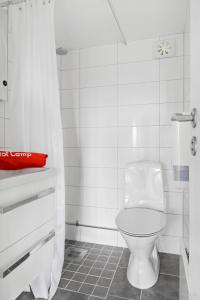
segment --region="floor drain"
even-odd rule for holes
[[[72,262],[80,262],[85,256],[88,252],[88,250],[76,247],[71,247],[67,248],[67,249],[65,253],[65,260]]]

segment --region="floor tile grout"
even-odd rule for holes
[[[78,267],[74,272],[74,275],[72,277],[68,282],[72,281],[76,273],[85,275],[85,277],[81,283],[80,288],[76,291],[71,291],[75,293],[83,294],[88,296],[87,300],[91,300],[93,296],[100,299],[107,299],[109,296],[114,297],[121,299],[129,300],[134,299],[119,296],[116,294],[110,294],[110,289],[114,280],[117,270],[123,269],[127,269],[127,266],[120,265],[121,260],[127,248],[111,246],[95,244],[96,243],[78,242],[78,243],[71,241],[66,241],[66,247],[77,247],[82,248],[89,251],[88,252]],[[90,272],[94,266],[96,262],[103,262],[104,266],[101,268],[101,271],[98,276],[90,274]],[[106,267],[107,264],[113,264],[114,269],[111,278],[106,277],[102,275],[104,270],[107,270]],[[94,291],[97,286],[107,289],[106,296],[95,296]],[[88,273],[84,273],[78,272],[82,265],[88,267],[88,265],[83,265],[86,260],[91,262]],[[89,293],[81,292],[81,287],[85,284],[89,285],[94,286],[93,290]],[[108,286],[104,286],[98,285],[100,278],[104,278],[110,280],[110,284]],[[116,257],[117,263],[113,263],[109,261],[111,257],[115,257],[116,256],[112,256],[113,252],[118,252],[121,254]],[[94,284],[92,283],[85,282],[88,276],[92,276],[97,278]],[[179,276],[173,274],[160,272],[160,275],[169,276],[179,278]],[[68,269],[74,263],[72,262],[64,268],[65,271],[73,272],[73,271]],[[138,289],[140,290],[139,299],[142,300],[143,296],[143,289]],[[103,250],[106,250],[110,251],[109,255],[104,255]],[[89,255],[97,256],[93,259],[88,258]],[[96,249],[97,253],[90,252],[92,249]],[[60,289],[70,291],[67,287],[63,288]],[[101,255],[101,259],[98,259]]]
[[[124,250],[123,250],[120,257],[118,262],[117,267],[115,270],[115,271],[111,280],[111,283],[110,283],[106,297],[108,297],[109,292],[114,279],[116,273],[119,266],[120,261],[124,252]]]
[[[66,290],[70,290],[67,288],[71,281],[76,281],[74,277],[76,273],[82,274],[86,276],[81,283],[81,285],[78,290],[73,292],[79,293],[83,293],[81,291],[83,284],[89,284],[85,282],[86,278],[90,275],[91,276],[98,277],[98,281],[94,284],[89,285],[94,285],[94,289],[92,290],[91,294],[85,294],[90,296],[88,297],[94,296],[94,291],[97,286],[107,289],[107,291],[106,296],[102,297],[99,296],[99,298],[106,298],[109,292],[110,287],[114,278],[115,274],[120,262],[121,258],[123,254],[124,250],[122,247],[109,246],[105,245],[92,244],[90,245],[86,243],[77,243],[72,241],[68,241],[65,245],[67,249],[67,245],[75,247],[79,247],[85,249],[86,247],[88,251],[86,255],[80,263],[78,269],[74,271],[74,275],[72,277],[67,284],[65,288]],[[90,274],[90,272],[94,266],[96,262],[105,262],[105,264],[103,268],[101,268],[101,273],[97,276]],[[93,261],[93,263],[88,271],[88,273],[84,273],[78,272],[82,265],[83,266],[84,266],[84,262],[87,260]],[[107,270],[106,268],[107,264],[111,264],[111,265],[115,266],[115,270],[108,270],[109,271],[113,272],[112,277],[108,278],[104,276],[102,276],[104,270]],[[104,278],[109,280],[111,281],[109,286],[104,286],[98,285],[98,282],[100,278]],[[88,255],[92,255],[91,250],[94,249],[98,250],[96,258],[93,260],[88,259]],[[64,270],[73,273],[73,271],[67,268],[74,264],[72,262],[64,268]],[[118,263],[114,263],[110,262],[109,261],[111,257],[115,257],[118,261]],[[99,256],[104,256],[106,259],[107,257],[106,261],[98,260]],[[121,254],[118,256],[113,256],[113,252],[118,252]],[[106,250],[110,252],[109,255],[106,255],[102,252]]]

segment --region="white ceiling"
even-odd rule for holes
[[[118,27],[109,5],[108,0],[56,0],[55,12],[56,38],[57,47],[63,47],[69,49],[83,48],[98,45],[110,44],[119,41],[123,41],[123,38]],[[187,0],[110,0],[125,38],[128,43],[137,39],[149,38],[167,34],[179,33],[184,31],[184,27],[186,12]]]

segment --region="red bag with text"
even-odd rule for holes
[[[45,166],[48,155],[46,154],[41,153],[21,152],[20,152],[0,151],[0,170],[17,170],[27,168],[41,168]]]

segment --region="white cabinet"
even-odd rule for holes
[[[7,300],[13,300],[40,274],[50,269],[53,256],[53,249],[55,237],[55,170],[46,169],[43,169],[33,172],[29,170],[21,172],[0,172],[0,204],[0,299]]]

